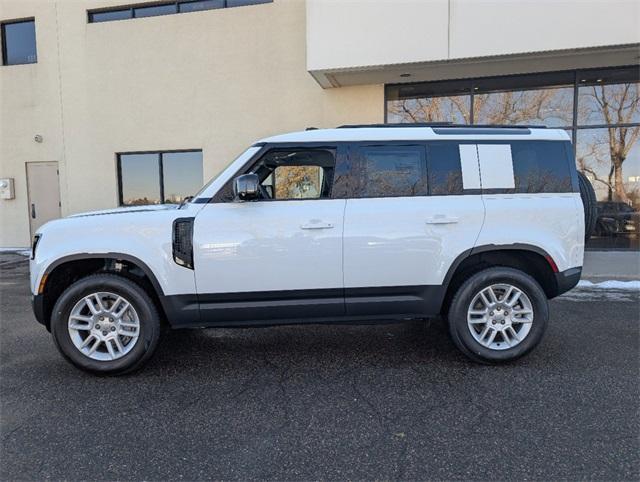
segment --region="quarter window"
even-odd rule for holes
[[[513,163],[513,169],[515,181],[515,193],[559,193],[572,191],[572,184],[569,154],[572,148],[568,142],[554,142],[550,141],[534,142],[511,142],[511,152]]]
[[[168,203],[180,203],[187,197],[196,193],[202,186],[203,182],[202,159],[202,151],[183,151],[179,152],[130,153],[118,155],[118,167],[121,205],[142,205]]]
[[[36,63],[37,59],[36,45],[35,24],[35,20],[29,20],[25,21],[1,23],[3,65],[12,65]]]

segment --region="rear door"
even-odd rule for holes
[[[484,208],[479,189],[464,189],[459,143],[442,141],[433,143],[353,144],[349,151],[349,162],[355,165],[352,171],[359,173],[345,192],[347,199],[344,224],[344,275],[346,310],[347,315],[419,315],[437,311],[442,294],[442,284],[448,269],[459,254],[473,247],[480,231],[484,216]],[[472,175],[479,176],[477,164],[466,167],[476,171]]]

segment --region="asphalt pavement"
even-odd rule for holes
[[[532,354],[510,365],[495,367],[472,364],[453,347],[440,320],[364,326],[301,326],[229,330],[217,329],[169,332],[150,363],[136,374],[115,378],[90,376],[70,366],[57,352],[47,331],[34,320],[30,308],[26,257],[2,253],[0,263],[0,480],[84,479],[165,480],[238,479],[305,480],[313,479],[394,480],[438,479],[633,480],[640,479],[640,365],[639,356],[640,294],[636,291],[581,289],[551,301],[551,322],[542,343]]]

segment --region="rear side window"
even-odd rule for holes
[[[516,193],[560,193],[573,191],[570,162],[565,142],[551,141],[513,141],[511,145],[511,150]]]
[[[446,195],[457,195],[463,193],[463,184],[460,154],[460,143],[456,142],[447,142],[443,141],[428,144],[428,181],[430,194],[435,196]]]
[[[357,146],[352,149],[352,156],[357,159],[359,166],[359,180],[354,197],[391,197],[422,196],[427,195],[427,175],[425,153],[423,146]]]

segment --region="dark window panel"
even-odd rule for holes
[[[202,151],[163,153],[162,158],[164,185],[164,203],[179,203],[183,201],[185,197],[193,195],[199,191],[203,184],[203,172]]]
[[[142,7],[134,8],[134,17],[138,18],[145,17],[159,16],[173,14],[177,13],[177,7],[175,3],[170,4],[150,6],[146,7]]]
[[[128,8],[126,9],[116,10],[100,12],[90,12],[90,22],[94,23],[112,21],[132,18],[132,9]]]
[[[361,165],[362,177],[361,188],[356,197],[386,197],[409,196],[422,196],[427,195],[426,162],[423,147],[415,146],[381,147],[371,146],[356,148]]]
[[[572,148],[565,142],[539,142],[518,141],[511,143],[511,149],[515,182],[515,193],[560,193],[572,191],[571,166],[568,156]]]
[[[126,205],[136,205],[157,204],[161,203],[160,190],[159,154],[154,153],[152,154],[124,154],[119,156],[120,166],[122,204]]]
[[[35,24],[35,20],[33,20],[2,24],[3,65],[7,65],[28,64],[37,62]]]
[[[227,7],[237,7],[241,6],[254,5],[268,3],[272,3],[273,0],[227,0]]]
[[[180,13],[200,11],[214,9],[224,8],[225,4],[225,0],[197,0],[199,1],[181,2],[178,7]]]
[[[446,142],[433,142],[428,145],[428,181],[430,194],[435,196],[444,195],[457,195],[463,193],[463,187],[461,165],[459,147],[459,143],[455,142]]]

